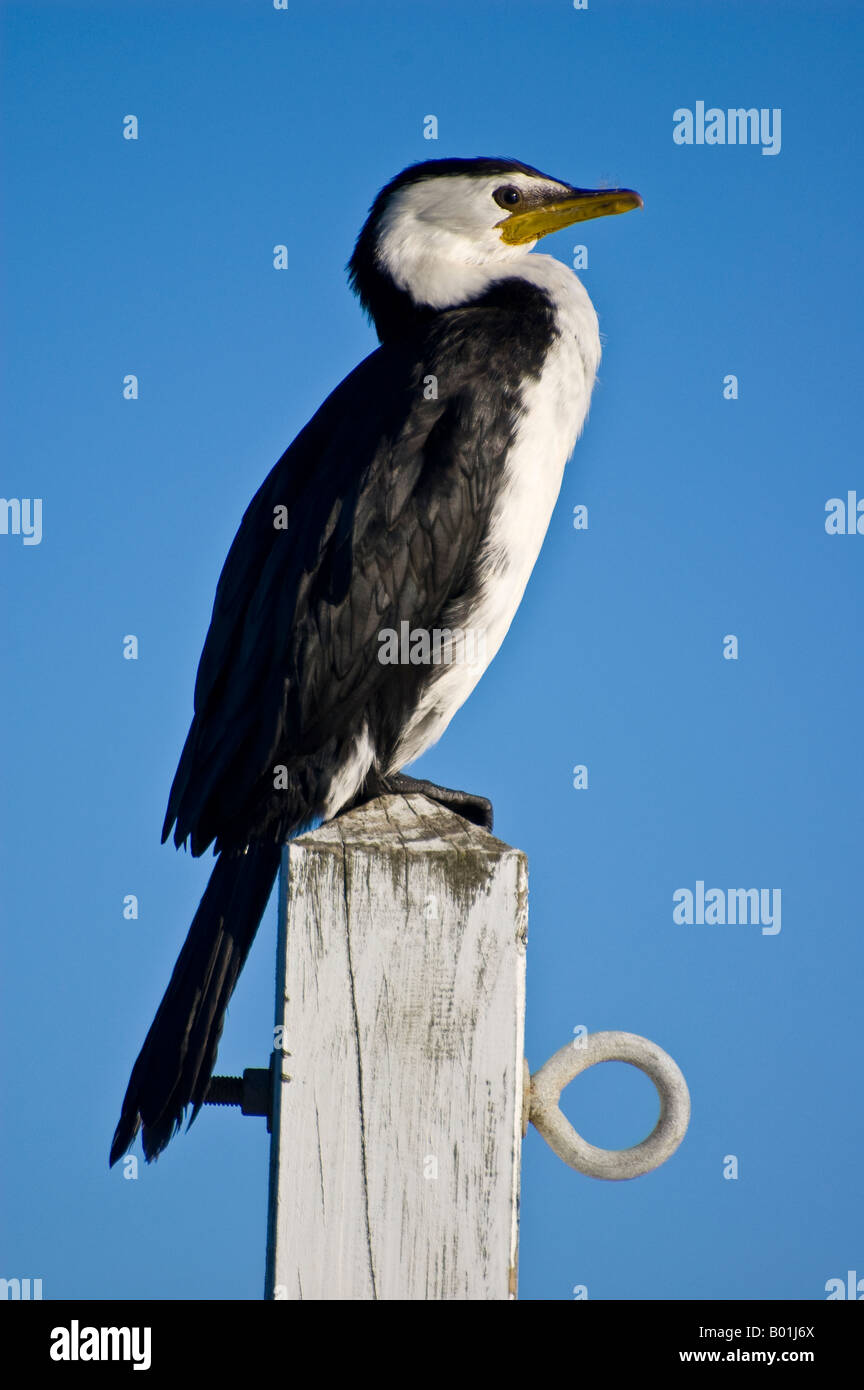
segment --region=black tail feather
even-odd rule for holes
[[[129,1150],[140,1127],[145,1156],[149,1162],[158,1155],[181,1126],[186,1106],[193,1106],[190,1124],[204,1102],[215,1061],[227,1007],[264,911],[279,867],[281,848],[276,842],[252,845],[244,853],[220,854],[191,925],[168,986],[132,1072],[110,1153],[111,1166]]]

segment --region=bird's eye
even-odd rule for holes
[[[510,185],[499,187],[493,194],[494,200],[501,208],[511,208],[519,204],[522,200],[522,193],[517,187]]]

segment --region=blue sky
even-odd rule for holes
[[[568,1171],[532,1130],[524,1144],[520,1297],[556,1301],[587,1284],[590,1299],[823,1299],[826,1280],[864,1266],[860,1194],[862,535],[827,536],[825,502],[864,487],[861,458],[860,81],[864,19],[855,5],[592,0],[584,13],[567,3],[315,3],[79,3],[3,5],[3,497],[43,499],[42,543],[0,534],[3,597],[2,1012],[2,1276],[42,1277],[45,1297],[261,1298],[268,1152],[263,1122],[210,1111],[134,1183],[107,1169],[107,1150],[127,1079],[210,869],[158,842],[166,797],[189,721],[193,680],[220,566],[246,504],[287,443],[375,339],[345,284],[344,266],[374,192],[404,165],[426,157],[506,153],[577,184],[637,187],[646,209],[551,236],[540,248],[569,263],[577,240],[589,246],[583,278],[599,312],[605,351],[591,412],[524,602],[499,657],[419,772],[492,797],[498,834],[530,855],[527,1054],[534,1070],[582,1025],[644,1033],[674,1055],[691,1085],[693,1124],[680,1152],[660,1171],[631,1183],[600,1183]],[[567,1090],[564,1109],[592,1143],[620,1148],[643,1138],[657,1114],[651,1083],[622,1064],[593,1069]],[[275,907],[271,905],[228,1015],[218,1070],[266,1064],[272,1028]],[[673,892],[697,884],[782,889],[782,930],[673,923]],[[782,110],[782,149],[675,144],[672,112],[697,105]],[[139,636],[139,660],[121,658],[126,633]],[[139,140],[121,138],[126,114],[139,116]],[[122,380],[138,375],[140,399],[123,401]],[[126,893],[139,895],[140,919],[122,917]],[[274,244],[288,246],[288,270],[272,269]],[[588,766],[588,790],[572,788],[574,765]],[[575,505],[589,507],[588,530],[573,530]],[[438,141],[423,140],[426,115],[438,116]],[[725,635],[738,636],[738,660],[723,659]],[[738,400],[723,399],[726,375],[738,376]]]

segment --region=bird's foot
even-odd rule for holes
[[[401,795],[421,794],[446,807],[470,822],[490,832],[493,827],[493,808],[491,802],[483,797],[458,790],[442,787],[424,779],[414,778],[400,772],[383,779],[382,791]]]

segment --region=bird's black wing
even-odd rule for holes
[[[519,414],[518,382],[495,364],[517,358],[498,352],[507,337],[517,344],[521,325],[513,309],[492,305],[437,314],[432,326],[412,340],[380,346],[339,385],[271,471],[244,515],[221,574],[195,686],[194,717],[170,795],[163,834],[201,853],[215,838],[218,848],[260,835],[274,822],[273,765],[290,765],[297,779],[299,806],[278,829],[290,832],[316,811],[323,768],[377,702],[383,727],[399,724],[400,708],[416,698],[417,671],[384,666],[377,660],[378,633],[407,619],[414,627],[435,625],[444,608],[469,589],[476,572],[504,459]]]
[[[379,630],[407,620],[412,627],[457,626],[485,564],[489,523],[519,414],[522,382],[538,372],[550,330],[549,311],[531,289],[514,282],[496,289],[482,306],[436,314],[409,339],[380,347],[340,385],[287,451],[259,490],[244,517],[223,569],[196,683],[194,717],[170,795],[163,838],[190,839],[195,854],[215,840],[220,853],[159,1009],[132,1072],[111,1149],[111,1162],[126,1152],[140,1126],[148,1159],[162,1151],[190,1104],[194,1115],[206,1097],[227,1006],[279,868],[280,841],[322,812],[333,773],[367,727],[386,769],[428,674],[428,667],[382,665],[377,658]],[[274,764],[288,765],[290,787],[274,790]]]

